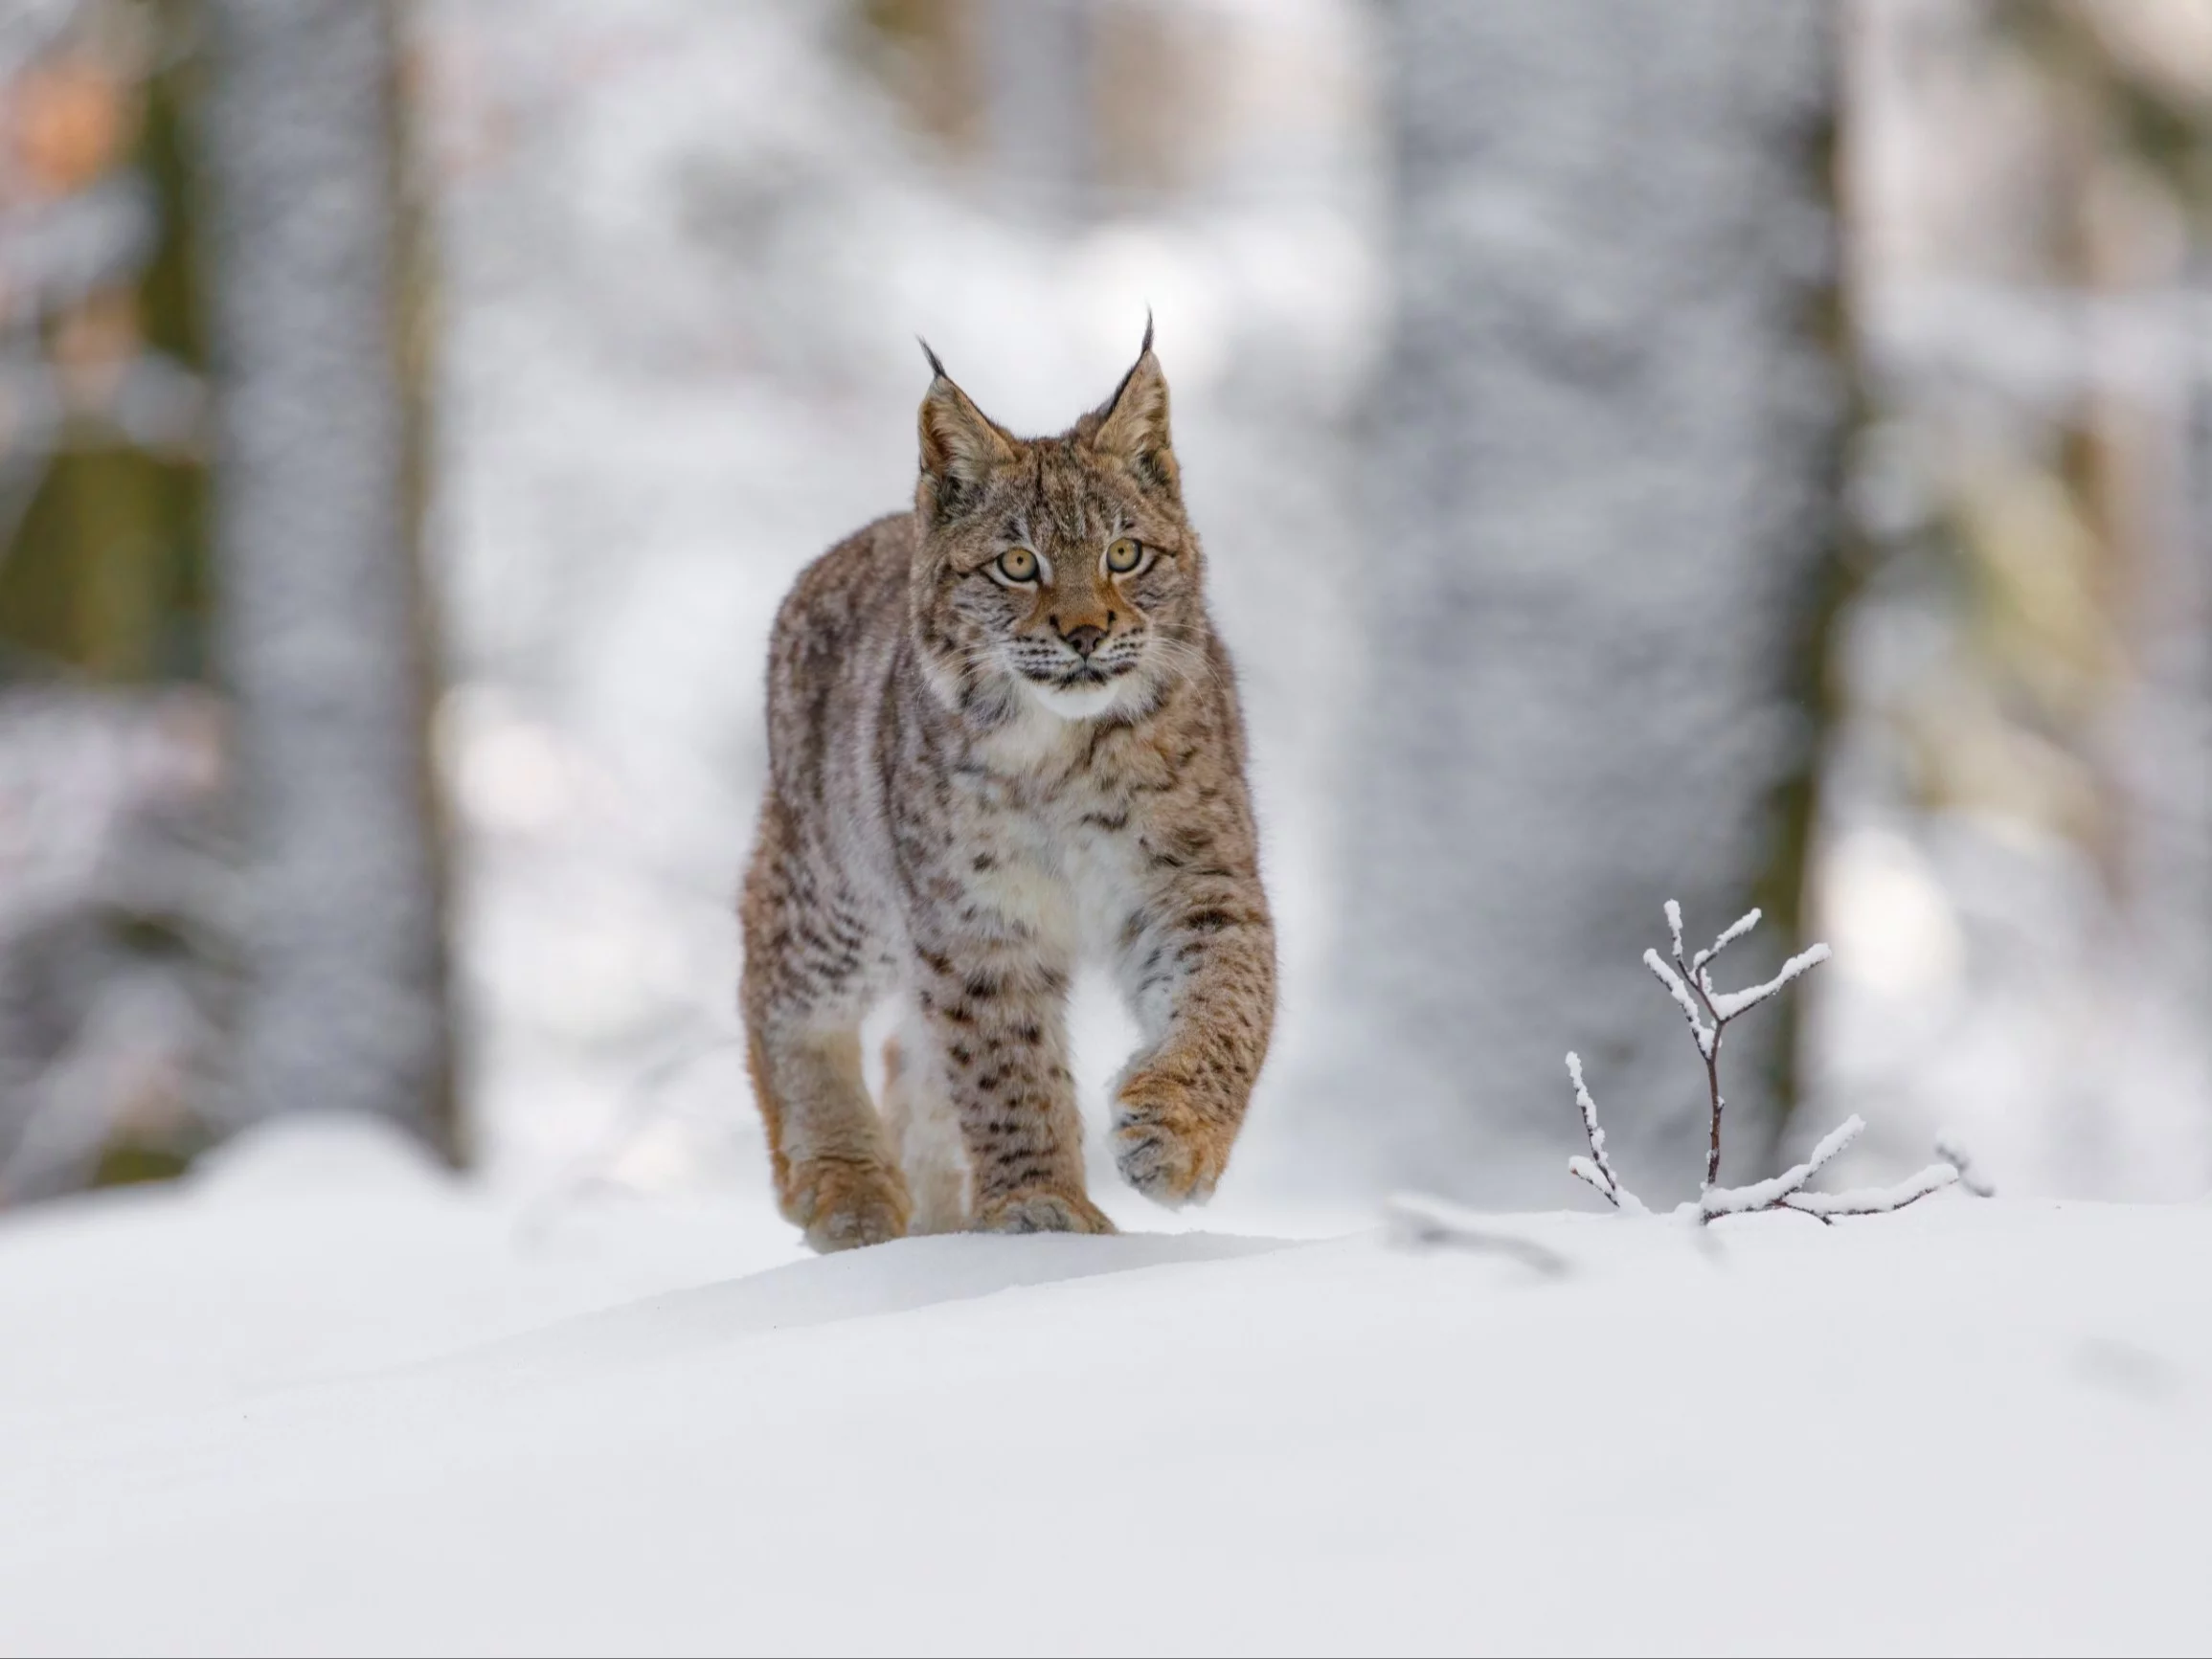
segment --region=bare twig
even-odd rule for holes
[[[1975,1161],[1971,1154],[1955,1136],[1947,1133],[1939,1135],[1934,1144],[1934,1151],[1938,1158],[1954,1166],[1958,1173],[1958,1184],[1966,1191],[1978,1198],[1995,1198],[1995,1185],[1975,1170]]]
[[[1697,953],[1691,963],[1691,970],[1702,977],[1704,969],[1736,940],[1748,934],[1757,926],[1764,913],[1759,908],[1753,908],[1719,935],[1712,946]],[[1679,953],[1679,928],[1677,933],[1677,944]]]
[[[1805,971],[1827,960],[1831,954],[1826,944],[1816,944],[1804,952],[1789,959],[1774,977],[1759,985],[1732,993],[1711,994],[1710,1004],[1717,1020],[1726,1022],[1766,1000]]]
[[[1671,899],[1665,904],[1672,961],[1648,949],[1642,959],[1684,1015],[1704,1065],[1708,1084],[1709,1122],[1705,1166],[1699,1199],[1677,1210],[1703,1224],[1725,1216],[1770,1210],[1792,1210],[1828,1224],[1838,1216],[1885,1213],[1900,1209],[1959,1180],[1967,1161],[1940,1141],[1937,1150],[1945,1159],[1892,1186],[1824,1195],[1804,1190],[1812,1178],[1858,1137],[1865,1125],[1855,1114],[1819,1141],[1806,1160],[1769,1179],[1732,1190],[1718,1186],[1725,1103],[1718,1070],[1727,1024],[1773,997],[1807,971],[1829,958],[1828,946],[1817,943],[1789,959],[1771,980],[1732,993],[1714,990],[1709,966],[1729,945],[1751,932],[1762,917],[1756,908],[1738,919],[1693,957],[1685,953],[1680,905]],[[1650,1213],[1622,1184],[1604,1153],[1605,1138],[1576,1054],[1565,1058],[1591,1153],[1569,1160],[1569,1171],[1626,1214]],[[1988,1191],[1970,1182],[1969,1190]]]
[[[1792,1196],[1782,1206],[1829,1222],[1834,1217],[1888,1213],[1903,1208],[1957,1181],[1959,1172],[1949,1163],[1938,1162],[1889,1187],[1854,1189],[1837,1194],[1802,1193]]]
[[[1571,1262],[1559,1252],[1534,1241],[1497,1230],[1486,1218],[1432,1197],[1396,1193],[1386,1201],[1385,1210],[1392,1241],[1402,1245],[1421,1247],[1449,1246],[1502,1256],[1525,1267],[1544,1278],[1560,1278],[1571,1271]]]
[[[1708,1190],[1699,1201],[1704,1221],[1761,1210],[1789,1209],[1813,1216],[1826,1224],[1836,1216],[1884,1213],[1907,1206],[1957,1180],[1960,1172],[1949,1162],[1931,1164],[1905,1181],[1887,1188],[1859,1189],[1840,1194],[1809,1193],[1801,1190],[1815,1174],[1856,1140],[1865,1125],[1855,1113],[1818,1144],[1807,1160],[1776,1177],[1743,1188]]]
[[[1798,1192],[1817,1172],[1856,1140],[1865,1125],[1855,1113],[1820,1141],[1807,1159],[1776,1177],[1737,1189],[1710,1188],[1701,1197],[1700,1208],[1706,1219],[1778,1207]]]
[[[1576,1157],[1569,1160],[1569,1172],[1587,1182],[1614,1206],[1633,1215],[1649,1214],[1647,1207],[1620,1182],[1605,1153],[1605,1133],[1597,1124],[1595,1105],[1586,1087],[1578,1055],[1570,1051],[1565,1058],[1584,1124],[1591,1154],[1589,1158]]]
[[[1684,975],[1679,974],[1660,957],[1656,950],[1647,949],[1642,959],[1654,975],[1659,979],[1682,1012],[1702,1053],[1709,1054],[1715,1042],[1715,1029],[1707,1024],[1701,1012],[1700,1000],[1694,998]],[[1676,960],[1679,965],[1681,958],[1678,953]]]

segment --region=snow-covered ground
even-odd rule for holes
[[[1704,1230],[1584,1213],[1493,1217],[1471,1245],[1415,1252],[1374,1233],[1292,1240],[1280,1217],[1211,1215],[1213,1231],[1087,1238],[937,1238],[812,1261],[760,1205],[526,1207],[448,1183],[365,1131],[301,1123],[237,1144],[194,1186],[56,1205],[0,1233],[0,1651],[673,1651],[2193,1650],[2212,1646],[2202,1518],[2212,1459],[2212,1209],[1935,1198],[1904,1214],[1824,1227],[1797,1215],[1745,1217]]]

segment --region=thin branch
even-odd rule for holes
[[[1817,943],[1788,960],[1774,977],[1761,984],[1732,993],[1714,994],[1711,1002],[1716,1018],[1725,1023],[1772,997],[1804,972],[1829,959],[1831,953],[1828,945]]]
[[[1953,1165],[1958,1173],[1958,1184],[1966,1191],[1978,1198],[1988,1199],[1996,1197],[1996,1187],[1986,1177],[1979,1175],[1975,1167],[1975,1161],[1971,1154],[1955,1136],[1946,1133],[1938,1136],[1933,1149],[1938,1159]]]
[[[1720,1053],[1724,1040],[1726,1020],[1715,1007],[1705,974],[1690,975],[1691,988],[1710,1018],[1710,1040],[1699,1042],[1707,1079],[1709,1107],[1707,1154],[1701,1187],[1701,1197],[1718,1183],[1725,1101],[1719,1075]]]
[[[1446,1245],[1503,1256],[1546,1278],[1565,1277],[1573,1266],[1566,1256],[1539,1243],[1497,1230],[1486,1217],[1422,1194],[1392,1194],[1384,1204],[1391,1239],[1402,1245],[1433,1247]]]
[[[1692,975],[1703,980],[1703,970],[1722,953],[1731,944],[1753,930],[1762,919],[1763,911],[1755,907],[1720,933],[1710,947],[1699,952],[1691,963]]]
[[[1732,1189],[1712,1188],[1701,1197],[1700,1207],[1705,1219],[1775,1207],[1804,1186],[1816,1173],[1854,1142],[1864,1128],[1863,1120],[1854,1114],[1821,1140],[1807,1159],[1778,1176],[1744,1187]]]
[[[1660,957],[1656,950],[1647,949],[1643,960],[1652,973],[1662,982],[1689,1023],[1702,1054],[1710,1054],[1717,1035],[1717,1027],[1707,1027],[1701,1016],[1699,1007],[1683,978]]]
[[[1707,1222],[1722,1216],[1782,1209],[1794,1210],[1828,1223],[1836,1217],[1888,1213],[1905,1207],[1958,1180],[1960,1171],[1949,1162],[1938,1162],[1889,1187],[1856,1189],[1836,1195],[1802,1191],[1812,1176],[1856,1140],[1865,1125],[1855,1113],[1823,1139],[1806,1161],[1776,1177],[1745,1188],[1710,1191],[1701,1201],[1701,1219]]]
[[[1889,1213],[1961,1180],[1968,1160],[1950,1143],[1939,1141],[1937,1151],[1947,1158],[1892,1186],[1824,1195],[1806,1190],[1811,1180],[1858,1138],[1865,1125],[1855,1113],[1821,1139],[1804,1161],[1767,1180],[1732,1189],[1718,1186],[1725,1105],[1718,1065],[1727,1026],[1831,955],[1826,944],[1816,944],[1787,961],[1773,979],[1735,992],[1715,992],[1706,969],[1729,945],[1752,932],[1762,916],[1754,908],[1721,932],[1709,948],[1686,957],[1680,903],[1669,899],[1664,906],[1672,952],[1672,965],[1656,949],[1645,951],[1642,961],[1666,989],[1689,1025],[1706,1069],[1709,1103],[1708,1147],[1699,1200],[1676,1211],[1704,1224],[1725,1216],[1788,1209],[1828,1224],[1837,1217]],[[1612,1204],[1627,1213],[1650,1213],[1623,1185],[1605,1154],[1605,1138],[1576,1054],[1569,1052],[1565,1058],[1591,1154],[1569,1159],[1569,1170]],[[1970,1181],[1968,1190],[1988,1190]]]
[[[1856,1189],[1838,1194],[1801,1193],[1793,1194],[1778,1206],[1794,1210],[1827,1221],[1835,1217],[1892,1213],[1958,1181],[1960,1172],[1948,1162],[1930,1165],[1905,1180],[1885,1188]]]
[[[1569,1173],[1588,1183],[1612,1204],[1629,1214],[1648,1215],[1648,1208],[1620,1182],[1605,1153],[1605,1134],[1597,1122],[1595,1105],[1586,1086],[1578,1055],[1570,1050],[1565,1058],[1585,1129],[1591,1155],[1590,1158],[1572,1157],[1569,1164]]]

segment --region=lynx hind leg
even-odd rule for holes
[[[772,796],[766,804],[741,907],[746,959],[740,993],[755,1097],[764,1119],[779,1206],[818,1252],[881,1243],[905,1233],[912,1206],[905,1181],[892,1155],[863,1077],[859,1026],[866,992],[859,953],[824,934],[821,919],[809,912],[820,882],[810,879],[793,844],[787,820]]]
[[[755,1032],[750,1047],[755,1091],[766,1123],[779,1206],[786,1219],[804,1229],[807,1244],[820,1253],[888,1242],[906,1233],[913,1204],[902,1175],[889,1155],[881,1126],[862,1081],[858,1033],[774,1035]]]
[[[883,1053],[885,1072],[881,1107],[887,1140],[906,1177],[914,1206],[908,1231],[918,1235],[964,1231],[970,1221],[968,1162],[957,1116],[925,1033],[910,1027],[886,1039]]]

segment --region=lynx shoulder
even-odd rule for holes
[[[779,1205],[818,1250],[877,1243],[914,1230],[1111,1231],[1087,1193],[1064,1007],[1077,963],[1104,961],[1136,1018],[1142,1044],[1114,1084],[1112,1137],[1118,1173],[1140,1191],[1169,1205],[1208,1198],[1223,1172],[1270,1042],[1275,942],[1259,874],[1234,675],[1206,610],[1204,552],[1184,510],[1165,380],[1147,331],[1141,355],[1105,404],[1058,437],[1023,440],[986,417],[937,364],[919,411],[920,470],[914,509],[869,525],[809,567],[781,607],[772,640],[768,693],[770,776],[743,897],[743,1014]],[[895,998],[900,1010],[879,1107],[864,1085],[860,1024],[877,1004]]]

